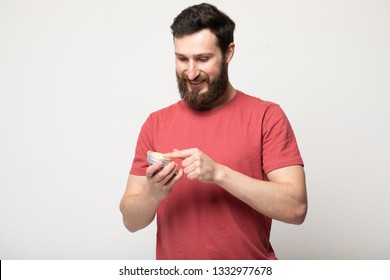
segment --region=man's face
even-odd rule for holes
[[[207,29],[197,32],[197,33],[174,39],[175,44],[176,66],[176,73],[179,90],[182,98],[191,107],[198,110],[207,110],[213,108],[213,103],[225,93],[228,83],[227,63],[223,59],[221,51],[217,44],[217,37]]]

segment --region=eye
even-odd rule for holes
[[[198,61],[202,62],[206,62],[210,59],[207,57],[201,57],[197,59],[199,60]]]
[[[185,57],[178,56],[177,59],[182,62],[186,62],[188,59]]]

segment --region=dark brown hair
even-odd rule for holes
[[[172,33],[174,37],[178,38],[198,32],[204,29],[208,29],[218,38],[218,45],[224,55],[225,54],[230,43],[234,42],[234,35],[235,23],[224,13],[211,4],[204,3],[191,6],[185,9],[175,18],[173,23],[171,26]]]

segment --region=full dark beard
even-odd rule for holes
[[[222,96],[225,92],[227,88],[228,84],[228,68],[226,63],[222,63],[220,72],[216,79],[210,82],[210,77],[206,73],[202,71],[199,76],[196,80],[202,81],[203,79],[207,83],[208,91],[200,94],[200,90],[196,89],[191,90],[188,86],[188,77],[184,73],[181,78],[176,71],[177,82],[181,98],[192,108],[198,110],[208,110],[212,108],[212,104]]]

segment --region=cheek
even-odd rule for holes
[[[184,66],[180,63],[176,62],[175,66],[176,70],[176,72],[180,75],[178,76],[182,76],[182,75],[185,70],[185,66]]]
[[[214,68],[207,68],[203,70],[206,74],[207,72],[208,77],[209,75],[210,80],[214,80],[216,76],[217,77],[219,74],[219,69],[217,68],[212,67]]]
[[[204,72],[205,72],[211,77],[213,77],[218,76],[221,71],[221,62],[218,60],[214,60],[213,63],[209,63],[211,64],[204,65]]]

